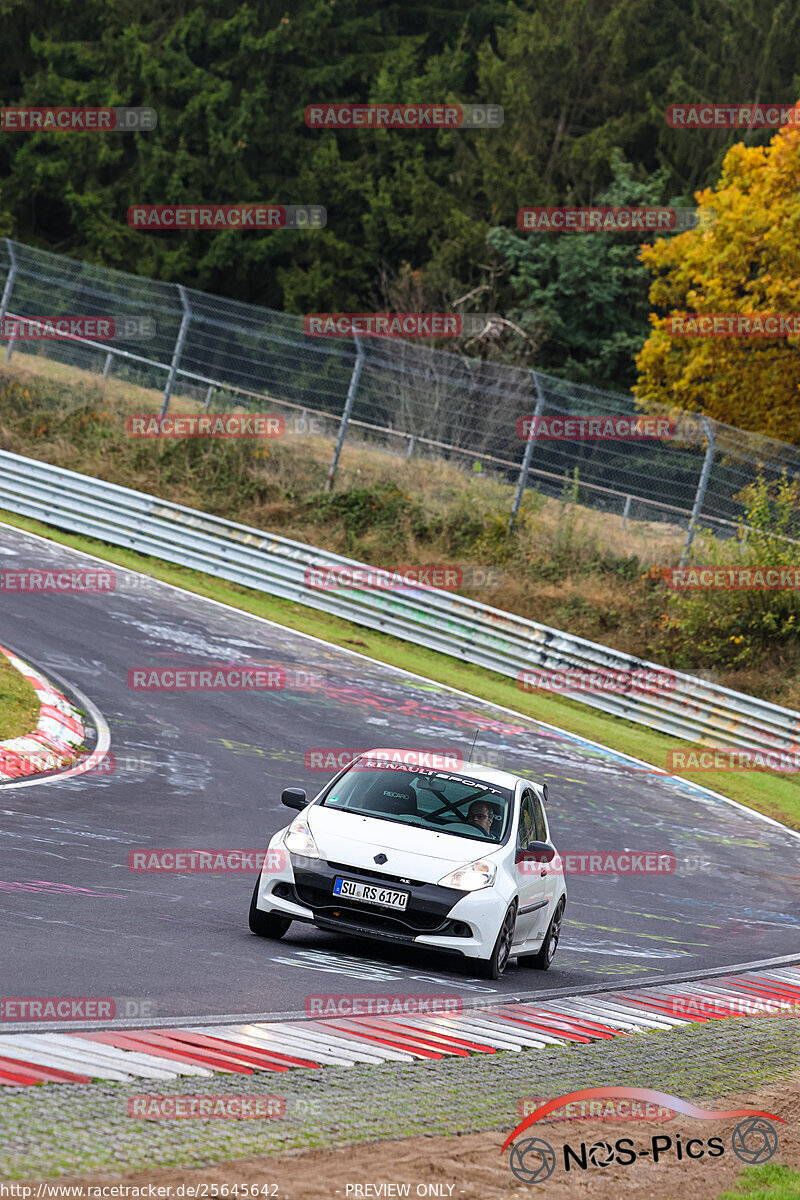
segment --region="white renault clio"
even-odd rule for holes
[[[561,862],[550,839],[545,809],[546,786],[509,773],[472,764],[456,771],[406,765],[414,751],[367,751],[332,779],[310,803],[302,789],[290,788],[282,792],[282,802],[300,813],[273,837],[251,900],[249,922],[252,933],[269,938],[282,938],[294,920],[309,923],[327,931],[433,948],[472,960],[480,974],[497,980],[513,956],[521,966],[548,970],[558,944],[567,896]]]

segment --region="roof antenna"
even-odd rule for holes
[[[469,760],[470,764],[472,761],[472,755],[474,750],[478,735],[479,731],[479,727],[476,727],[476,730],[470,752]]]

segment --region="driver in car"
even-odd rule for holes
[[[471,824],[475,825],[488,835],[492,834],[492,825],[495,819],[495,814],[488,804],[484,801],[480,800],[475,800],[470,804],[467,815],[467,822]]]

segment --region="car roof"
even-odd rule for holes
[[[455,775],[462,775],[492,785],[514,790],[518,782],[526,783],[530,782],[524,777],[477,763],[468,762],[450,771],[447,767],[440,768],[443,774],[451,773]],[[428,753],[440,760],[444,757],[441,752],[421,750],[417,748],[382,747],[364,751],[357,757],[390,757],[395,761],[402,761],[404,755],[413,760],[408,765],[410,770],[414,770],[413,756],[421,756]]]

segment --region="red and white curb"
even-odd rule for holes
[[[0,651],[32,685],[40,705],[39,719],[36,728],[30,734],[0,742],[0,781],[22,778],[76,763],[77,749],[85,742],[86,731],[83,720],[79,712],[57,688],[37,670],[0,645]]]
[[[128,1083],[141,1079],[172,1080],[182,1076],[210,1076],[215,1073],[286,1072],[297,1068],[437,1060],[503,1051],[545,1050],[550,1046],[570,1045],[576,1047],[650,1031],[676,1029],[693,1023],[744,1017],[800,1013],[800,965],[693,982],[575,996],[558,1000],[494,1005],[453,1015],[350,1017],[152,1029],[110,1029],[100,1032],[0,1034],[0,1085],[25,1086],[45,1082],[87,1083],[92,1079]]]

